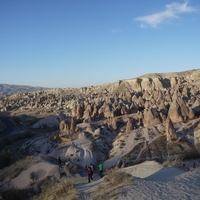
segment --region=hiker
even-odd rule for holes
[[[60,169],[61,171],[61,159],[59,155],[58,160],[59,171]]]
[[[87,171],[88,175],[88,183],[90,183],[90,180],[93,180],[92,175],[92,171],[90,167],[91,166],[86,166]]]
[[[101,162],[99,165],[100,178],[104,177],[103,176],[103,164]]]
[[[93,179],[93,171],[94,169],[93,164],[90,164],[91,172],[92,172],[91,175],[92,181]]]

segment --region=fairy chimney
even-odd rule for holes
[[[169,142],[177,140],[176,130],[175,129],[171,120],[169,116],[168,116],[166,120],[166,133],[167,141]]]

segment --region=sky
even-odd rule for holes
[[[149,1],[145,0],[87,0],[0,0],[0,83],[8,84],[38,86],[55,88],[80,87],[110,83],[120,80],[129,79],[150,73],[159,73],[176,72],[200,68],[200,0],[153,0]]]

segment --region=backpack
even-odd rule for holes
[[[87,168],[88,174],[91,174],[92,172],[91,168],[89,167]]]

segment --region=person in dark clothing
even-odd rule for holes
[[[87,171],[88,175],[88,183],[90,183],[90,180],[93,180],[92,175],[92,171],[90,167],[91,166],[86,166]]]
[[[59,171],[60,169],[61,171],[61,159],[59,155],[58,160]]]
[[[91,171],[92,171],[91,178],[93,181],[93,173],[94,169],[93,164],[90,164]]]

